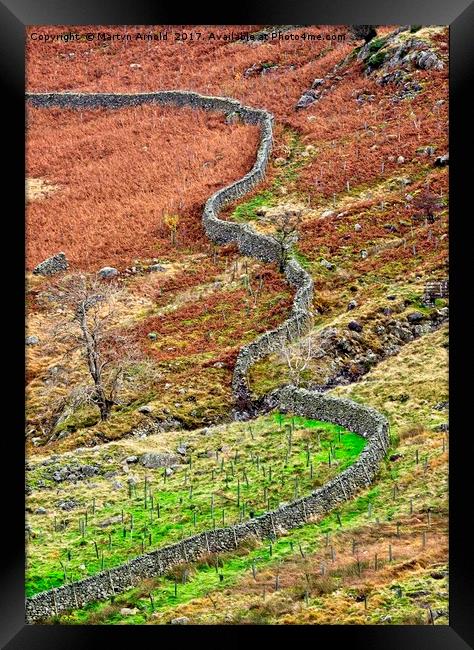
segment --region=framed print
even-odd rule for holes
[[[460,419],[469,397],[465,380],[468,318],[459,309],[468,303],[462,287],[470,238],[464,235],[469,158],[469,64],[472,59],[472,7],[428,5],[326,7],[273,6],[248,12],[193,16],[140,6],[44,5],[2,3],[1,66],[5,84],[8,190],[19,211],[7,244],[13,260],[6,270],[16,345],[7,411],[15,416],[4,435],[4,461],[10,472],[4,491],[6,560],[2,633],[6,649],[100,646],[118,631],[153,639],[205,634],[221,642],[267,630],[368,647],[469,648],[473,641],[470,536],[466,533],[470,500],[468,426]]]

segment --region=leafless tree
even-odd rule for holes
[[[68,354],[79,351],[88,371],[91,381],[88,385],[75,387],[57,408],[58,417],[56,424],[81,404],[93,404],[99,409],[101,420],[106,420],[109,416],[112,408],[117,402],[117,395],[126,367],[137,357],[137,350],[128,336],[118,331],[117,322],[117,308],[120,291],[116,283],[80,274],[67,276],[59,288],[51,293],[51,297],[60,307],[61,316],[53,329],[52,338],[53,344],[59,342],[65,344]]]
[[[281,355],[287,366],[289,371],[291,383],[295,386],[299,386],[301,382],[304,371],[308,368],[310,361],[313,356],[313,345],[311,331],[313,323],[312,318],[308,326],[309,334],[300,338],[294,343],[285,342],[281,349]]]
[[[289,257],[291,249],[298,240],[298,231],[301,223],[302,213],[301,209],[297,209],[293,207],[285,207],[278,213],[264,218],[261,220],[274,228],[268,235],[280,246],[280,253],[279,260],[280,272],[283,272],[286,263]]]
[[[412,200],[412,205],[427,222],[432,224],[435,220],[435,213],[443,209],[443,204],[442,197],[432,192],[428,189],[424,189]]]

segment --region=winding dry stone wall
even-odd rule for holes
[[[203,226],[208,237],[217,244],[235,243],[242,254],[266,262],[278,262],[280,258],[280,245],[270,237],[257,232],[247,224],[239,224],[219,219],[218,214],[225,205],[244,196],[263,179],[272,148],[272,134],[273,116],[265,110],[248,107],[235,100],[227,98],[203,96],[194,92],[182,91],[161,91],[156,93],[116,94],[100,93],[92,94],[70,93],[53,93],[27,94],[27,100],[35,107],[55,107],[85,109],[104,107],[115,109],[123,107],[138,106],[144,103],[154,103],[162,105],[187,106],[200,109],[218,111],[232,116],[237,115],[246,123],[259,125],[261,134],[255,164],[245,176],[214,193],[206,203],[203,214]],[[303,333],[309,322],[309,309],[313,295],[313,282],[311,277],[293,258],[286,262],[283,271],[290,285],[296,289],[290,318],[275,329],[267,332],[240,350],[235,365],[232,386],[238,412],[247,415],[253,411],[247,377],[250,367],[259,360],[281,348],[282,343],[297,338]]]
[[[380,462],[388,449],[389,441],[388,424],[385,418],[372,408],[357,404],[349,400],[335,398],[288,386],[279,390],[277,397],[281,410],[316,419],[337,423],[364,437],[367,442],[357,461],[322,487],[305,496],[243,523],[201,533],[179,542],[139,556],[119,566],[79,581],[35,595],[26,601],[26,616],[28,622],[34,622],[70,609],[79,608],[90,602],[111,597],[134,586],[144,579],[164,574],[177,564],[194,561],[209,553],[219,553],[233,551],[242,541],[252,538],[262,539],[269,538],[273,539],[291,529],[316,519],[352,497],[359,491],[372,483],[377,473]]]
[[[90,602],[111,597],[132,587],[142,579],[164,574],[176,564],[193,561],[208,553],[233,551],[244,539],[274,537],[326,513],[372,483],[389,444],[388,421],[375,410],[344,399],[334,398],[292,386],[287,386],[272,393],[272,403],[282,411],[339,424],[367,439],[367,443],[356,462],[322,487],[303,497],[246,522],[224,528],[207,531],[143,555],[112,569],[98,573],[88,578],[37,594],[26,601],[26,618],[29,623],[41,620],[63,611],[81,607]],[[247,107],[232,99],[205,96],[185,91],[163,91],[154,93],[126,94],[94,94],[60,93],[28,94],[27,98],[32,105],[40,107],[87,108],[106,107],[111,109],[148,103],[169,104],[218,111],[239,116],[244,122],[260,125],[261,139],[254,166],[244,177],[213,194],[206,203],[203,215],[203,226],[208,237],[217,244],[235,243],[242,254],[267,262],[279,262],[280,246],[270,237],[256,232],[249,226],[221,220],[218,215],[223,206],[244,196],[262,179],[271,153],[273,116],[264,110]],[[281,348],[282,343],[300,337],[309,324],[313,287],[311,276],[292,258],[285,263],[283,271],[290,285],[296,290],[290,317],[278,327],[265,333],[241,349],[236,361],[232,386],[235,399],[241,410],[251,404],[247,372],[256,361]]]

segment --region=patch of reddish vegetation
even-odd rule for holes
[[[393,101],[393,96],[402,89],[391,84],[381,87],[372,80],[363,76],[361,66],[354,65],[346,77],[320,101],[289,119],[289,123],[302,133],[304,142],[315,144],[319,149],[318,153],[300,172],[297,189],[314,199],[323,198],[366,184],[404,172],[404,166],[411,163],[420,164],[420,157],[417,150],[425,146],[434,146],[438,155],[445,154],[448,146],[448,77],[447,66],[442,70],[416,73],[415,79],[424,89],[411,100]],[[374,96],[374,100],[358,104],[356,98],[361,92]],[[444,100],[443,104],[436,104],[440,100]],[[401,155],[403,162],[398,162]]]
[[[74,26],[72,30],[80,33],[104,31],[131,35],[133,40],[122,42],[91,42],[81,41],[68,43],[56,42],[45,44],[28,38],[32,33],[61,34],[71,30],[71,26],[28,27],[26,57],[28,90],[36,92],[75,90],[83,92],[140,92],[170,89],[184,89],[212,95],[223,95],[235,98],[254,106],[266,108],[281,119],[290,113],[301,94],[321,71],[320,59],[325,61],[323,68],[327,71],[353,48],[345,25],[310,26],[291,30],[294,35],[308,34],[321,37],[320,40],[305,41],[283,40],[267,41],[251,44],[239,41],[209,40],[209,34],[219,35],[260,30],[261,26],[206,26],[152,27],[155,32],[168,28],[171,33],[168,41],[143,42],[134,40],[136,34],[150,31],[150,27],[95,26]],[[172,36],[175,31],[202,32],[201,40],[176,42]],[[263,74],[243,76],[254,64],[277,65],[274,69],[266,67]],[[326,40],[326,34],[347,34],[344,42]]]
[[[91,271],[104,264],[121,267],[133,264],[134,260],[162,256],[172,259],[208,249],[208,242],[201,225],[202,206],[209,196],[220,187],[241,177],[252,167],[259,138],[258,127],[243,124],[227,125],[222,116],[202,111],[145,105],[141,107],[112,111],[97,109],[84,111],[30,108],[28,112],[27,173],[29,177],[43,178],[61,187],[43,200],[30,203],[27,210],[27,269],[54,253],[64,250],[73,267]],[[175,245],[165,218],[167,214],[179,214]]]
[[[420,244],[420,249],[425,247],[423,240],[426,235],[430,243],[429,248],[440,244],[439,238],[447,231],[447,218],[436,216],[441,210],[442,205],[435,211],[435,219],[431,222],[427,222],[425,216],[413,200],[408,200],[399,196],[395,198],[389,194],[382,210],[380,199],[356,203],[339,217],[336,216],[304,222],[301,229],[300,250],[310,259],[317,259],[323,254],[344,257],[344,250],[359,251],[378,244],[380,240],[405,238],[409,244]],[[446,196],[448,188],[448,175],[445,169],[428,175],[430,191],[439,196]],[[419,196],[426,186],[426,181],[419,181],[406,188],[406,195]],[[361,230],[354,229],[356,223],[363,224]],[[390,254],[397,255],[394,248]],[[351,260],[355,265],[358,260]]]
[[[281,323],[288,314],[292,303],[292,297],[288,287],[274,269],[266,269],[254,278],[262,283],[256,303],[245,289],[224,290],[218,291],[196,302],[186,303],[172,312],[158,317],[150,317],[134,328],[132,335],[136,340],[141,342],[145,353],[160,362],[198,355],[210,355],[212,360],[203,359],[204,366],[219,360],[231,366],[242,344],[251,340],[258,334]],[[152,332],[156,332],[156,340],[150,341],[147,335]]]

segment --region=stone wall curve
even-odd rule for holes
[[[323,486],[307,495],[248,521],[220,529],[205,531],[182,541],[139,556],[119,566],[101,572],[82,580],[40,593],[26,600],[26,618],[29,624],[70,609],[78,608],[92,601],[111,597],[134,586],[141,579],[163,574],[174,565],[195,560],[207,554],[234,550],[244,539],[273,537],[326,513],[372,483],[389,445],[389,432],[387,419],[372,408],[353,402],[290,386],[286,386],[271,393],[273,402],[281,411],[339,424],[367,439],[367,443],[355,463]],[[187,106],[238,115],[245,122],[259,125],[261,136],[254,166],[245,176],[214,193],[205,204],[202,220],[206,235],[217,244],[235,243],[242,254],[266,262],[279,262],[280,248],[273,239],[257,232],[249,226],[219,219],[218,215],[223,206],[244,196],[262,180],[271,154],[273,116],[267,111],[246,106],[234,99],[204,96],[194,92],[174,90],[132,94],[94,93],[28,93],[26,99],[35,107],[87,108],[106,107],[114,109],[153,102],[164,105]],[[303,334],[310,323],[313,288],[312,278],[295,259],[290,259],[283,265],[283,273],[295,292],[290,317],[276,328],[261,335],[240,350],[235,365],[232,383],[233,394],[237,404],[246,405],[251,403],[247,372],[255,362],[280,348],[282,342],[294,340]]]

